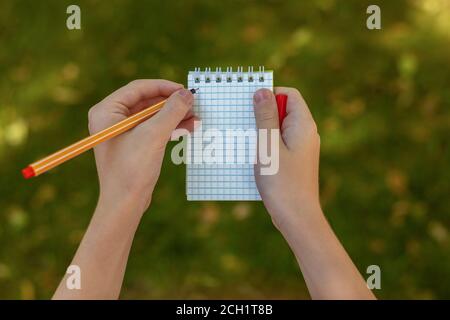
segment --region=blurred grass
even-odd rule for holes
[[[0,298],[50,298],[76,249],[95,206],[98,190],[93,155],[86,154],[32,181],[20,179],[20,169],[32,161],[87,134],[87,110],[110,92],[136,78],[165,78],[185,83],[187,71],[195,67],[263,65],[275,71],[276,85],[293,86],[301,90],[318,124],[322,143],[321,168],[321,191],[323,207],[333,227],[362,273],[369,264],[378,264],[382,271],[382,289],[375,293],[381,298],[450,298],[449,204],[450,54],[450,2],[445,0],[414,0],[378,1],[382,11],[382,31],[368,31],[365,26],[367,1],[201,1],[78,1],[82,11],[82,31],[68,31],[65,26],[67,1],[21,1],[0,2],[0,164]],[[175,166],[166,159],[150,213],[144,217],[132,248],[122,298],[307,298],[308,294],[293,256],[260,203],[187,203],[184,194],[184,166]]]

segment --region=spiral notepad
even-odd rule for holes
[[[195,201],[218,200],[261,200],[260,196],[255,183],[253,163],[238,161],[223,161],[223,163],[207,163],[193,159],[206,152],[209,141],[204,137],[222,133],[223,141],[228,141],[227,135],[242,132],[256,131],[256,126],[253,109],[253,95],[255,91],[261,88],[273,89],[273,71],[266,71],[261,67],[254,71],[252,66],[245,72],[241,66],[235,70],[228,68],[224,71],[217,67],[213,72],[210,67],[203,70],[197,69],[188,73],[188,88],[199,88],[195,96],[194,111],[201,121],[201,125],[196,131],[190,142],[191,163],[187,162],[186,185],[187,200]],[[231,153],[236,160],[237,154],[256,155],[256,135],[253,139],[236,139],[232,144],[223,142],[223,148],[213,151],[224,155],[224,160]]]

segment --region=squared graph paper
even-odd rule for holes
[[[237,72],[204,72],[196,70],[188,73],[188,88],[199,88],[195,96],[194,111],[201,121],[201,127],[197,128],[204,136],[199,137],[199,131],[195,132],[190,142],[190,156],[191,160],[201,154],[208,143],[204,137],[208,130],[214,130],[222,132],[224,139],[223,153],[225,158],[229,153],[231,148],[236,160],[240,151],[245,152],[246,156],[252,153],[256,155],[256,124],[253,109],[253,93],[261,88],[273,89],[273,71]],[[220,201],[237,200],[261,200],[260,196],[255,183],[253,163],[244,163],[237,161],[233,163],[228,162],[210,164],[193,161],[187,164],[186,179],[186,187],[187,201],[199,201],[216,200]],[[255,133],[255,139],[249,139],[237,141],[231,145],[225,143],[225,138],[229,129],[242,130],[253,129]]]

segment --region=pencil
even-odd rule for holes
[[[133,128],[144,121],[148,119],[158,112],[163,106],[168,99],[165,99],[113,125],[97,133],[87,137],[46,157],[31,164],[21,171],[25,180],[39,175],[75,157],[99,144]],[[194,94],[199,90],[197,89],[191,89],[190,91]]]

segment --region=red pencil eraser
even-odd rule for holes
[[[280,129],[284,119],[286,116],[286,109],[288,96],[285,94],[277,94],[276,96],[277,108],[278,106],[279,123]]]
[[[35,172],[33,168],[30,166],[26,167],[26,168],[22,170],[22,174],[25,179],[27,179],[31,178],[35,176]]]

